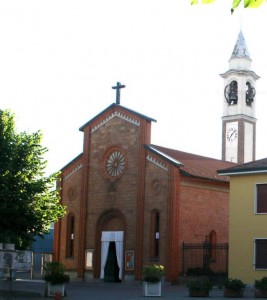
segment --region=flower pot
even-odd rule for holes
[[[62,297],[61,292],[55,292],[54,296],[54,300],[62,300]]]
[[[255,288],[254,290],[254,294],[255,298],[267,298],[267,290],[263,289],[257,289]]]
[[[64,296],[65,290],[65,284],[54,284],[48,283],[48,291],[47,295],[50,296],[54,296],[54,297],[59,294],[62,296]]]
[[[199,291],[189,290],[189,297],[209,297],[209,291]]]
[[[224,290],[224,297],[231,298],[240,298],[244,297],[244,289],[236,290],[234,290],[226,288]]]
[[[143,295],[146,296],[150,297],[152,296],[156,296],[160,297],[161,295],[161,281],[157,282],[143,282]]]

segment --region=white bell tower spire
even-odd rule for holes
[[[224,95],[222,125],[222,159],[228,161],[239,163],[243,163],[255,160],[256,126],[255,110],[256,94],[256,80],[260,78],[256,73],[251,70],[251,62],[252,62],[242,31],[240,32],[229,62],[229,70],[221,75],[224,79]]]

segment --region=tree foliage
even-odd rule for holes
[[[256,8],[260,6],[264,1],[265,0],[243,0],[243,1],[241,0],[233,0],[233,9],[237,8],[240,4],[244,1],[244,7],[247,8]]]
[[[14,242],[18,248],[24,248],[30,245],[36,235],[43,236],[48,230],[51,223],[56,221],[64,215],[65,209],[59,202],[59,195],[54,186],[57,174],[53,174],[49,176],[45,176],[45,169],[47,162],[43,156],[48,150],[41,145],[41,141],[42,135],[40,131],[32,134],[25,132],[17,133],[15,128],[14,115],[8,110],[0,110],[0,242]]]
[[[256,8],[260,6],[264,1],[267,1],[267,0],[233,0],[232,5],[232,10],[233,10],[239,7],[238,6],[243,4],[245,8]],[[191,4],[199,4],[197,3],[207,4],[215,2],[217,0],[191,0]]]

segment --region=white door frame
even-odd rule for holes
[[[122,231],[102,231],[101,244],[101,268],[100,279],[104,279],[104,270],[107,260],[108,253],[109,247],[110,242],[115,242],[117,262],[119,267],[119,279],[122,280],[123,260],[123,248],[124,232]]]

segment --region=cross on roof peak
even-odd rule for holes
[[[125,88],[126,87],[125,85],[121,85],[121,83],[119,82],[117,82],[116,86],[113,86],[112,89],[116,89],[116,104],[120,104],[120,90],[121,88]]]

